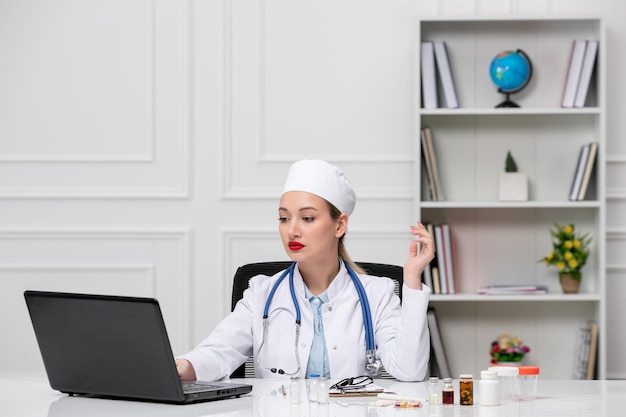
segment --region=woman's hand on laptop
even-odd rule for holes
[[[176,359],[175,361],[177,370],[179,377],[182,381],[194,381],[197,379],[196,376],[195,371],[192,365],[188,360],[184,359]]]

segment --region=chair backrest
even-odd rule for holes
[[[249,285],[249,280],[253,277],[259,275],[266,275],[271,276],[287,268],[293,262],[289,261],[275,261],[271,262],[263,262],[247,264],[238,268],[234,276],[231,304],[231,311],[234,310],[236,304],[243,296],[244,291]],[[383,277],[387,277],[393,280],[395,284],[394,292],[402,299],[403,268],[400,266],[387,264],[360,262],[356,262],[368,275]],[[231,374],[231,378],[254,377],[254,365],[253,358],[248,358],[247,361]]]

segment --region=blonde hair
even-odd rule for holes
[[[347,264],[358,274],[366,274],[366,272],[352,260],[348,253],[344,243],[345,232],[339,239],[338,246],[338,256]],[[331,217],[334,220],[338,220],[342,213],[340,210],[331,203],[327,201]]]

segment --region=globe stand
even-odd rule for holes
[[[505,92],[499,89],[498,92],[502,93],[506,95],[506,100],[495,106],[497,108],[518,108],[521,106],[510,100],[510,93]]]

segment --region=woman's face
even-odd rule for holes
[[[315,259],[322,260],[331,257],[338,257],[338,239],[345,234],[348,222],[348,216],[343,213],[339,219],[332,219],[327,201],[318,196],[304,191],[291,191],[282,195],[279,207],[279,230],[284,249],[292,260],[299,262]]]

